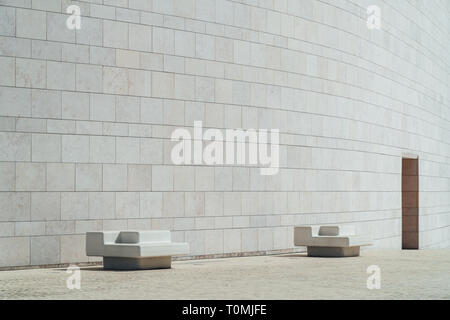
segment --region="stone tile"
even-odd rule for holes
[[[140,218],[155,218],[162,217],[163,200],[163,196],[162,192],[140,192]]]
[[[70,263],[87,261],[88,259],[85,253],[85,235],[63,235],[60,237],[61,259],[61,263]]]
[[[73,135],[64,135],[61,137],[62,141],[62,162],[89,162],[89,136]]]
[[[151,51],[152,45],[152,29],[150,26],[131,24],[129,26],[129,47],[131,50],[146,51]]]
[[[69,63],[64,63],[49,61],[47,61],[47,89],[66,90],[75,90],[75,64]]]
[[[222,230],[206,230],[205,233],[205,251],[209,253],[210,254],[219,254],[223,253],[224,245],[224,231]]]
[[[9,36],[15,36],[15,35],[16,29],[15,31],[16,19],[15,8],[5,7],[1,7],[0,10],[0,35]]]
[[[118,96],[116,99],[116,121],[121,122],[139,122],[140,118],[140,102],[139,98],[133,97],[126,97]]]
[[[151,175],[151,165],[128,165],[128,191],[151,191],[151,182],[152,184]]]
[[[162,124],[163,120],[163,99],[146,98],[142,98],[140,102],[140,108],[141,122],[155,124]]]
[[[123,164],[103,164],[103,191],[127,191],[128,185],[128,172],[127,165]]]
[[[41,88],[45,88],[47,83],[47,78],[46,65],[46,61],[27,59],[22,59],[16,58],[16,86],[24,87]]]
[[[76,91],[93,92],[102,92],[103,85],[102,84],[102,73],[103,71],[101,66],[88,65],[82,64],[76,64]]]
[[[62,192],[61,195],[61,220],[72,220],[87,219],[89,216],[89,209],[88,192]]]
[[[91,136],[90,139],[90,162],[97,163],[115,163],[115,137],[107,137]]]
[[[123,163],[136,164],[140,162],[140,138],[120,137],[116,137],[116,163]]]
[[[11,162],[0,162],[0,191],[15,191],[15,186],[16,182],[15,181],[16,177],[15,172],[15,163]]]
[[[56,91],[42,90],[32,90],[31,95],[31,107],[33,117],[44,118],[61,118],[62,107],[61,106],[61,93]]]
[[[29,265],[30,261],[30,241],[28,237],[16,237],[14,238],[0,238],[0,267],[4,267],[13,265],[16,266],[20,266]]]
[[[161,139],[145,138],[140,138],[140,164],[162,164],[163,160],[163,142]]]
[[[138,192],[116,192],[116,217],[120,219],[139,218],[140,213],[139,210],[140,206],[139,205],[139,197],[140,197]]]
[[[170,73],[156,72],[152,72],[152,81],[151,79],[152,87],[152,95],[155,97],[168,98],[172,98],[174,95],[174,74]]]
[[[192,217],[204,216],[205,212],[204,213],[205,207],[205,194],[202,192],[186,192],[185,195],[185,216]]]
[[[120,94],[124,95],[128,94],[128,73],[127,69],[121,68],[107,67],[103,67],[103,92],[111,94]]]
[[[223,214],[224,201],[224,197],[222,192],[206,192],[205,195],[205,215],[208,216],[222,216]]]
[[[64,14],[47,12],[47,40],[54,41],[75,43],[75,30],[70,30],[72,29],[67,28],[66,23],[67,19],[67,15]]]
[[[15,235],[16,237],[27,236],[36,236],[45,235],[45,222],[31,222],[25,221],[27,222],[16,222],[15,225]]]
[[[0,205],[2,209],[0,212],[0,221],[6,221],[10,222],[15,221],[26,221],[30,219],[30,197],[29,193],[21,192],[0,192]]]
[[[240,252],[242,251],[241,246],[241,230],[237,229],[227,229],[225,230],[224,231],[224,253],[235,253]]]
[[[116,203],[115,198],[115,193],[111,192],[90,192],[89,195],[89,219],[115,219],[115,207]]]
[[[128,23],[107,20],[103,20],[103,42],[104,46],[108,47],[117,48],[127,49],[128,47],[129,36]]]
[[[10,57],[0,57],[0,74],[1,72],[2,76],[0,79],[0,85],[5,86],[14,86],[15,84],[15,59]],[[1,7],[0,9],[0,15],[1,13]]]
[[[102,164],[76,164],[76,191],[102,191],[103,187]]]
[[[174,191],[193,191],[195,188],[195,167],[191,166],[175,166],[174,169]]]
[[[102,20],[86,17],[83,16],[82,21],[82,27],[80,30],[76,30],[76,42],[82,44],[90,45],[95,46],[103,46],[103,25]]]
[[[47,191],[75,191],[75,165],[73,164],[51,163],[47,163]]]
[[[152,37],[153,43],[153,51],[157,53],[172,54],[174,54],[174,48],[175,44],[174,35],[174,31],[170,29],[155,27],[153,27],[153,39]]]
[[[59,263],[60,259],[60,242],[58,236],[40,236],[38,237],[31,237],[31,265],[38,265],[55,264]]]
[[[34,193],[31,193],[31,221],[40,221],[59,220],[61,216],[60,203],[60,193],[56,192],[38,192]]]
[[[116,100],[115,96],[110,95],[96,94],[90,94],[90,120],[107,121],[115,121],[115,106]]]
[[[31,90],[28,89],[18,88],[0,87],[0,95],[3,97],[0,100],[0,115],[5,116],[22,116],[26,117],[31,115]]]
[[[152,190],[155,191],[173,191],[173,179],[174,171],[172,166],[153,165],[152,168]]]
[[[26,162],[22,163],[16,163],[16,191],[46,191],[46,164],[42,163],[29,163]]]
[[[163,217],[183,217],[184,215],[184,193],[182,192],[164,192],[163,195]]]
[[[23,9],[16,9],[16,24],[17,28],[16,32],[16,36],[24,38],[39,39],[45,40],[47,32],[46,16],[46,12],[42,11]]]
[[[54,134],[32,134],[32,161],[41,162],[61,162],[61,136]]]

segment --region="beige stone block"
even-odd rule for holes
[[[16,237],[27,236],[34,236],[45,235],[45,222],[31,222],[25,221],[27,222],[16,222],[14,225],[15,230],[14,234]]]
[[[105,47],[119,48],[126,49],[128,48],[128,39],[129,34],[128,23],[107,20],[103,20],[103,42]]]
[[[163,142],[161,139],[145,138],[140,138],[140,164],[162,164],[163,160]]]
[[[23,9],[16,9],[16,25],[17,27],[16,32],[16,36],[24,38],[41,39],[46,39],[47,30],[46,17],[46,12],[42,11]]]
[[[57,162],[61,161],[61,136],[54,134],[32,134],[32,161],[41,162]]]
[[[41,90],[32,90],[31,99],[31,107],[33,117],[44,118],[61,118],[62,109],[61,104],[61,93],[57,91]]]
[[[164,192],[163,195],[163,217],[183,217],[184,215],[184,204],[185,202],[184,197],[184,193],[182,192]]]
[[[10,57],[0,57],[0,71],[2,75],[0,79],[0,85],[5,86],[14,86],[15,84],[15,59]],[[1,13],[1,8],[0,11]]]
[[[140,213],[139,211],[140,205],[139,207],[140,196],[138,192],[116,192],[116,218],[123,219],[135,218],[139,218]]]
[[[73,164],[51,163],[47,163],[47,191],[75,191],[75,165]]]
[[[89,98],[89,94],[84,93],[66,92],[62,92],[62,117],[66,119],[89,120],[90,107],[89,106],[90,103]]]
[[[20,88],[0,87],[0,94],[2,98],[0,101],[0,115],[5,116],[31,116],[31,90],[27,89]]]
[[[185,195],[185,216],[194,217],[203,216],[204,214],[204,193],[202,192],[186,192]]]
[[[90,139],[90,162],[97,163],[115,163],[115,137],[109,137],[91,136]]]
[[[15,163],[11,162],[0,162],[0,191],[15,191],[16,179],[15,167]]]
[[[60,244],[61,252],[60,254],[61,258],[61,263],[87,262],[88,258],[85,253],[85,235],[62,235],[60,238]]]
[[[193,191],[195,188],[195,168],[191,166],[175,166],[174,169],[174,191]]]
[[[151,82],[152,86],[152,95],[155,97],[168,98],[172,98],[174,95],[174,73],[156,72],[152,72],[152,78]]]
[[[152,169],[150,165],[128,165],[128,191],[151,191],[151,185],[152,181],[151,176],[151,171]]]
[[[160,192],[140,192],[140,218],[157,218],[162,217],[163,199],[163,194]]]
[[[223,216],[224,198],[224,196],[222,192],[206,192],[205,195],[205,215],[208,216]]]
[[[61,195],[61,220],[73,220],[86,219],[89,217],[88,194],[87,192],[62,192]]]
[[[89,219],[114,219],[115,217],[116,204],[115,197],[115,193],[111,192],[89,192]]]
[[[61,137],[62,151],[62,162],[89,162],[89,137],[80,135],[64,135]]]
[[[127,191],[128,177],[128,172],[127,165],[123,164],[103,164],[103,191]]]
[[[102,92],[102,67],[93,65],[81,64],[76,64],[76,90],[86,92]]]
[[[16,191],[46,191],[46,165],[43,163],[16,163]]]
[[[128,70],[123,68],[105,67],[103,69],[103,92],[111,94],[119,94],[124,95],[128,94]]]
[[[60,201],[60,193],[56,192],[38,192],[34,193],[31,193],[31,221],[41,221],[58,220],[61,218]]]
[[[171,166],[154,165],[153,167],[152,165],[152,190],[155,191],[173,191],[174,171],[173,167]]]
[[[30,194],[23,192],[0,192],[0,205],[2,209],[0,212],[0,221],[10,221],[8,222],[17,221],[26,221],[30,219]]]
[[[45,88],[47,83],[46,61],[27,59],[22,59],[16,58],[16,77],[15,75],[16,82],[16,86],[24,87],[39,88]]]
[[[13,238],[0,238],[0,267],[13,266],[24,266],[30,264],[30,241],[28,237],[17,237]]]

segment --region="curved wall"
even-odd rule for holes
[[[95,261],[84,254],[85,231],[124,229],[171,229],[174,240],[190,242],[192,256],[292,250],[292,225],[303,224],[349,223],[375,238],[375,248],[402,248],[401,156],[412,154],[419,157],[420,193],[419,244],[421,248],[450,247],[450,123],[449,54],[450,6],[448,1],[264,0],[233,1],[219,0],[100,0],[80,1],[58,0],[0,0],[0,267]],[[280,169],[278,175],[262,176],[258,168],[247,166],[177,166],[171,162],[171,132],[181,126],[191,130],[195,120],[201,120],[207,128],[280,128]],[[68,30],[66,8],[73,3],[81,8],[81,30]],[[367,6],[376,5],[381,9],[381,30],[367,28]]]

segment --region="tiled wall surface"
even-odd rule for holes
[[[402,155],[409,152],[419,157],[420,248],[450,247],[450,4],[447,0],[392,1],[370,0],[97,0],[0,0],[0,267],[92,261],[85,256],[85,232],[93,230],[139,229],[171,229],[174,240],[190,242],[192,256],[292,249],[292,225],[303,224],[350,223],[374,238],[376,248],[401,248],[401,209]],[[201,120],[206,128],[280,128],[280,174],[262,177],[258,168],[248,166],[175,166],[170,159],[172,130],[179,127],[192,129],[194,120]],[[81,30],[66,29],[66,8],[73,3],[81,8]],[[381,8],[381,30],[368,30],[366,7],[374,4]]]

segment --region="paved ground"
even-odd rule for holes
[[[81,269],[81,290],[66,288],[67,269],[39,269],[8,271],[0,271],[0,299],[200,299],[450,299],[450,250],[404,251],[378,251],[370,250],[363,252],[361,257],[349,258],[311,258],[301,254],[184,261],[173,262],[173,269],[141,271],[105,271],[100,267],[87,267]],[[381,289],[367,290],[366,283],[368,275],[366,271],[369,265],[378,265],[381,270]]]

